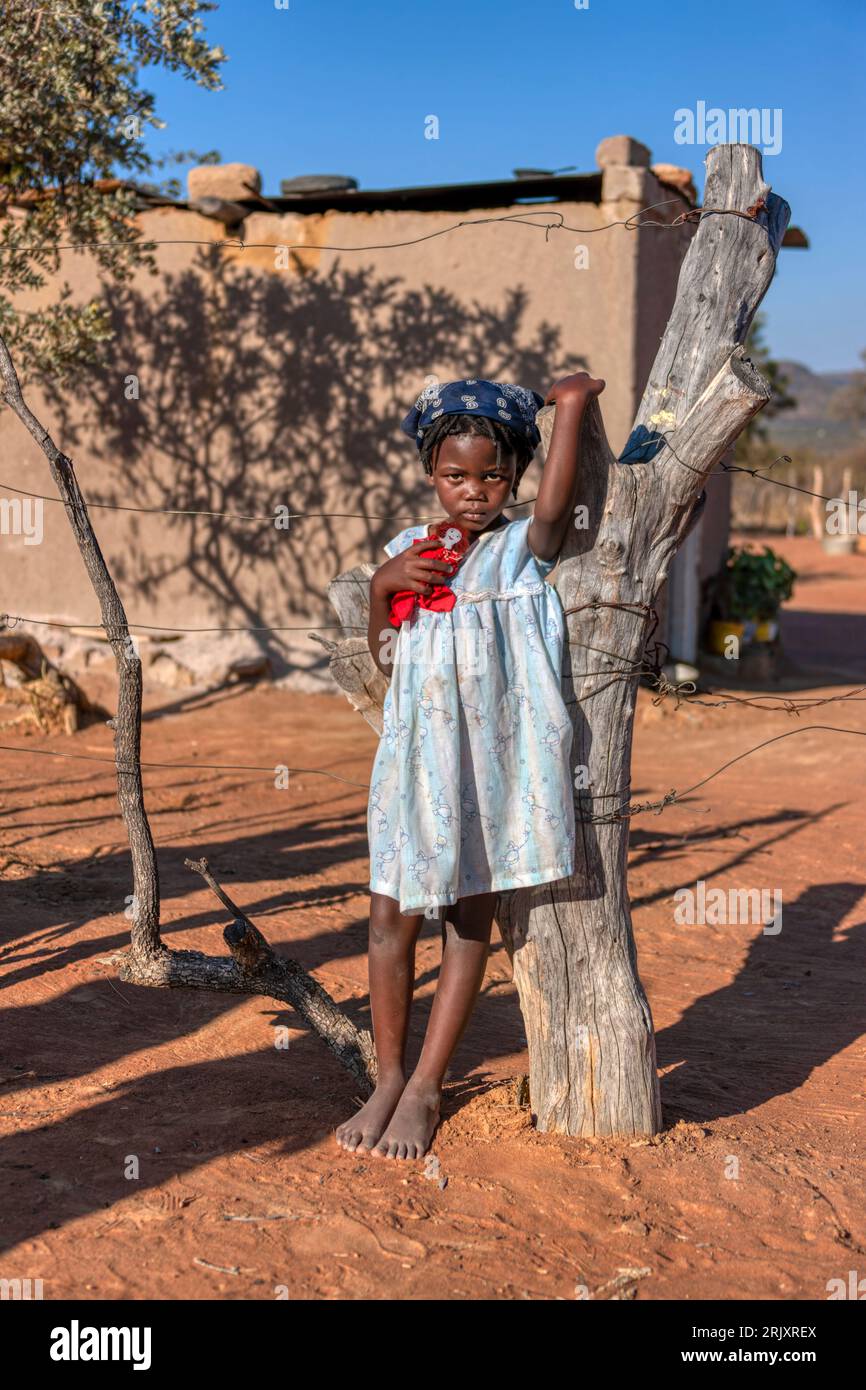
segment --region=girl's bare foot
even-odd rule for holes
[[[376,1156],[388,1158],[411,1159],[421,1158],[426,1153],[439,1120],[441,1092],[436,1088],[421,1084],[413,1085],[411,1079],[402,1094],[390,1120],[373,1152]]]
[[[352,1153],[359,1147],[371,1149],[377,1142],[395,1110],[405,1084],[405,1076],[399,1075],[392,1078],[379,1081],[371,1097],[352,1117],[336,1129],[336,1143]]]

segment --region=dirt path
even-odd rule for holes
[[[523,1027],[504,949],[496,938],[482,998],[452,1069],[444,1121],[433,1145],[448,1185],[425,1178],[423,1168],[342,1154],[332,1132],[353,1107],[353,1086],[291,1012],[267,1001],[140,989],[121,984],[101,958],[125,941],[129,866],[109,768],[38,757],[37,748],[110,755],[109,731],[96,725],[69,739],[5,737],[33,751],[0,755],[2,1046],[0,1053],[0,1277],[43,1278],[46,1297],[272,1298],[280,1286],[293,1298],[574,1298],[583,1288],[603,1299],[633,1288],[638,1298],[826,1298],[826,1280],[866,1274],[863,1166],[864,898],[862,797],[866,780],[866,738],[808,731],[761,751],[662,815],[634,819],[630,868],[639,964],[656,1027],[666,1130],[653,1140],[571,1140],[536,1133],[514,1085],[527,1068]],[[365,792],[319,776],[296,774],[285,792],[259,774],[161,770],[145,776],[160,859],[166,942],[222,954],[223,912],[182,859],[205,853],[230,892],[274,942],[314,972],[360,1024],[367,1025]],[[192,763],[229,762],[328,768],[366,783],[376,738],[343,701],[261,688],[152,706],[144,731],[145,757]],[[866,703],[833,704],[797,720],[783,713],[656,706],[641,692],[633,790],[638,801],[687,786],[755,743],[799,725],[823,723],[866,732]],[[808,540],[783,543],[806,575],[787,625],[790,651],[823,665],[827,695],[862,667],[865,557],[829,560]],[[704,879],[709,887],[782,890],[783,930],[765,935],[758,924],[682,926],[674,921],[674,892]],[[419,942],[415,1050],[430,1006],[440,951],[434,923]]]

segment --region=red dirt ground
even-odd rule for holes
[[[496,937],[482,997],[450,1072],[444,1120],[433,1144],[448,1185],[424,1177],[424,1167],[343,1154],[332,1133],[353,1108],[353,1084],[291,1011],[267,1000],[136,988],[120,983],[105,957],[125,942],[129,865],[110,768],[38,757],[36,748],[110,755],[110,731],[97,724],[68,739],[3,735],[33,751],[0,754],[1,964],[5,989],[0,1060],[0,1277],[43,1278],[45,1298],[262,1298],[404,1298],[605,1299],[826,1299],[828,1279],[866,1274],[863,1168],[864,897],[862,804],[866,739],[808,731],[759,752],[662,814],[635,817],[629,866],[639,964],[656,1025],[665,1130],[655,1138],[583,1140],[536,1133],[514,1085],[528,1069],[522,1022],[504,948]],[[182,859],[205,854],[227,889],[274,942],[315,974],[360,1025],[367,1026],[365,791],[299,773],[285,792],[258,774],[170,770],[146,773],[149,806],[160,858],[166,942],[223,955],[224,912]],[[345,701],[260,687],[149,703],[143,755],[153,760],[326,767],[366,783],[376,736]],[[851,700],[802,715],[653,704],[641,692],[633,788],[638,801],[687,787],[760,740],[803,724],[866,730],[866,705]],[[804,669],[783,688],[832,694],[866,679],[865,557],[829,558],[810,540],[773,541],[804,574],[784,626],[789,654]],[[720,888],[782,888],[783,931],[765,936],[759,926],[677,926],[672,894],[700,878]],[[413,1047],[417,1049],[435,985],[440,939],[432,922],[420,941]],[[275,1025],[289,1029],[289,1049],[274,1047]],[[111,687],[93,682],[87,691],[111,704]],[[130,1154],[139,1157],[140,1177],[123,1176]]]

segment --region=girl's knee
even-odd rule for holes
[[[371,896],[369,923],[370,940],[377,945],[399,945],[417,936],[424,918],[422,913],[404,914],[400,913],[398,900],[373,892]]]
[[[452,932],[460,938],[480,940],[490,937],[497,895],[492,892],[459,899],[455,904],[446,907],[443,932]]]

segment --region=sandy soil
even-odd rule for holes
[[[65,739],[3,735],[31,751],[0,754],[0,968],[5,989],[0,1026],[0,1277],[43,1278],[46,1298],[266,1298],[462,1298],[573,1299],[585,1290],[599,1299],[825,1299],[827,1280],[866,1270],[863,1168],[864,895],[862,807],[866,738],[808,731],[759,752],[660,816],[635,817],[629,866],[639,964],[656,1023],[665,1129],[652,1139],[580,1140],[536,1133],[515,1084],[528,1069],[522,1020],[503,945],[496,937],[483,993],[449,1076],[444,1120],[433,1144],[447,1185],[425,1177],[423,1164],[395,1164],[341,1152],[332,1131],[353,1110],[353,1084],[291,1012],[269,1001],[128,987],[103,960],[127,935],[128,858],[109,767],[39,757],[38,748],[109,755],[111,735],[98,725]],[[295,774],[287,792],[257,774],[165,769],[145,776],[160,860],[166,942],[222,955],[225,914],[183,858],[205,853],[227,889],[281,950],[297,958],[367,1027],[365,791],[318,776]],[[210,696],[152,697],[144,732],[145,758],[197,764],[218,762],[327,768],[366,783],[376,737],[344,701],[259,687]],[[866,703],[832,704],[801,717],[751,710],[656,707],[641,693],[633,782],[638,800],[688,786],[760,740],[803,724],[866,730]],[[778,542],[804,576],[785,624],[789,654],[800,667],[785,688],[831,695],[866,678],[866,557],[829,558],[809,539]],[[677,926],[673,892],[700,879],[718,887],[782,889],[783,931],[765,936],[759,926]],[[440,950],[435,922],[419,942],[415,1050],[433,997]],[[111,704],[110,685],[88,691]]]

